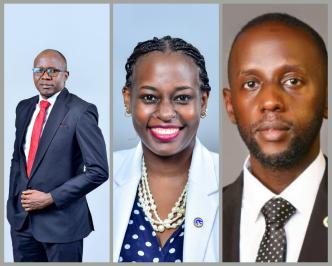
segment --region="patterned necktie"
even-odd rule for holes
[[[40,110],[35,120],[32,132],[29,151],[27,165],[27,176],[30,177],[32,166],[34,161],[38,146],[43,126],[46,115],[46,111],[50,104],[48,101],[43,100],[41,101],[40,102]]]
[[[276,198],[272,198],[263,206],[261,211],[265,218],[266,224],[265,232],[261,241],[257,257],[255,262],[285,262],[286,260],[287,245],[286,236],[284,225],[295,212],[296,208],[293,206],[286,200],[280,197]]]

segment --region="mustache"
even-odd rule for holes
[[[251,125],[251,131],[254,133],[261,131],[272,129],[279,130],[289,130],[293,128],[293,123],[286,120],[280,117],[280,115],[276,114],[269,114],[271,113],[264,115],[263,118]]]
[[[39,85],[46,86],[54,86],[54,84],[52,83],[42,82],[40,83],[39,84]]]

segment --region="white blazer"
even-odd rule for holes
[[[208,151],[196,137],[189,176],[186,208],[184,241],[183,252],[183,262],[219,262],[219,158],[218,154]],[[122,244],[134,202],[139,181],[141,177],[141,160],[143,153],[141,143],[137,147],[133,149],[115,152],[113,156],[113,169],[114,173],[113,190],[113,261],[118,262]],[[200,217],[203,221],[203,227],[196,227],[194,224],[194,219]]]

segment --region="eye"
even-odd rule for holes
[[[243,85],[244,88],[248,90],[253,90],[257,89],[259,85],[258,82],[257,82],[253,80],[248,80],[250,81],[246,81]]]
[[[286,85],[288,87],[296,87],[301,85],[302,83],[302,81],[300,79],[296,78],[291,78],[287,79],[284,83],[284,85]]]
[[[38,74],[45,73],[43,72],[47,69],[36,67],[38,68],[34,68],[32,69],[34,74]]]
[[[44,72],[44,68],[34,68],[33,71],[35,73],[40,73]]]
[[[193,97],[190,95],[177,95],[179,96],[175,96],[173,100],[175,102],[179,104],[188,104],[189,102]]]
[[[159,100],[156,96],[152,95],[144,95],[140,98],[142,99],[144,103],[149,104],[154,104],[158,102]]]
[[[60,72],[56,69],[52,68],[48,68],[47,71],[49,74],[52,74],[56,72]]]

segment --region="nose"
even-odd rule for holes
[[[284,110],[285,106],[284,101],[284,97],[283,95],[284,93],[282,88],[276,84],[266,84],[261,90],[259,93],[259,103],[260,111],[263,112],[271,111],[274,112],[280,112]]]
[[[158,108],[156,114],[159,119],[166,122],[171,120],[175,118],[176,116],[176,112],[172,103],[168,100],[163,100],[159,103]]]
[[[48,80],[53,78],[47,73],[49,72],[45,71],[44,72],[41,77],[41,79],[45,79]]]

